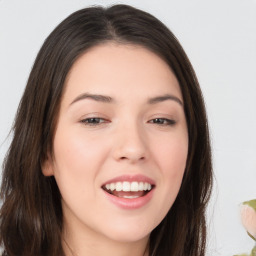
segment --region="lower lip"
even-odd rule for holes
[[[111,194],[110,194],[104,190],[103,191],[105,194],[108,200],[109,200],[117,206],[123,209],[137,209],[142,207],[146,205],[150,201],[152,197],[154,192],[154,187],[152,190],[148,192],[145,196],[130,199],[126,198],[117,197]]]

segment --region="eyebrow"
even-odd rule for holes
[[[89,99],[100,102],[107,103],[113,103],[114,101],[114,99],[109,96],[102,95],[96,94],[84,93],[80,95],[74,99],[70,105],[74,104],[76,102],[81,101],[79,100]]]
[[[164,95],[151,98],[148,100],[148,104],[154,104],[165,101],[170,100],[172,100],[178,103],[182,106],[183,106],[183,102],[177,97],[173,95],[167,94]]]
[[[80,95],[73,100],[70,105],[74,104],[76,102],[81,101],[79,100],[90,99],[98,102],[109,103],[114,103],[115,101],[112,97],[104,95],[94,94],[86,93],[84,93]],[[154,104],[155,104],[169,100],[175,101],[176,102],[180,105],[183,106],[183,102],[177,97],[173,95],[169,94],[165,94],[165,95],[158,96],[151,98],[148,99],[147,103],[151,105]]]

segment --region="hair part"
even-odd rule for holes
[[[53,156],[53,140],[62,96],[65,89],[65,81],[72,66],[78,58],[92,47],[109,42],[114,42],[120,44],[130,44],[142,46],[160,56],[171,68],[179,82],[184,101],[184,109],[187,121],[189,138],[189,149],[186,169],[180,190],[175,202],[164,219],[152,232],[150,238],[149,250],[150,256],[201,256],[205,255],[206,231],[205,211],[210,196],[212,185],[212,171],[211,152],[206,113],[202,94],[194,71],[184,51],[178,41],[166,26],[150,14],[126,5],[115,5],[109,8],[97,7],[85,8],[74,13],[58,25],[46,40],[38,54],[28,80],[27,85],[20,103],[13,128],[13,139],[3,165],[3,175],[1,191],[2,207],[0,211],[0,242],[4,247],[3,255],[14,256],[50,255],[48,256],[64,255],[62,247],[62,232],[63,226],[62,219],[61,196],[54,177],[44,177],[40,168],[47,158]]]

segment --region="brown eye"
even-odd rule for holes
[[[166,126],[165,125],[167,126],[170,125],[170,126],[176,124],[176,121],[170,119],[162,118],[156,118],[149,121],[149,122],[154,124]]]
[[[87,118],[80,121],[81,123],[86,125],[95,126],[102,124],[102,123],[106,123],[108,121],[103,118],[95,117],[90,117],[92,118]]]

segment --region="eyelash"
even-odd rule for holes
[[[157,124],[161,126],[172,126],[176,124],[176,121],[171,119],[163,118],[155,118],[151,120],[150,119],[149,123]],[[157,122],[153,122],[155,121],[157,120]]]
[[[100,125],[104,123],[107,123],[108,121],[106,119],[98,117],[89,117],[91,118],[87,118],[80,121],[83,124],[90,126],[95,126]]]
[[[108,123],[109,121],[103,118],[97,117],[89,117],[91,118],[87,118],[80,121],[82,124],[90,126],[98,126],[105,123]],[[164,126],[172,126],[176,124],[176,121],[171,119],[163,118],[155,118],[153,119],[148,121],[148,123],[157,124],[155,125]]]

